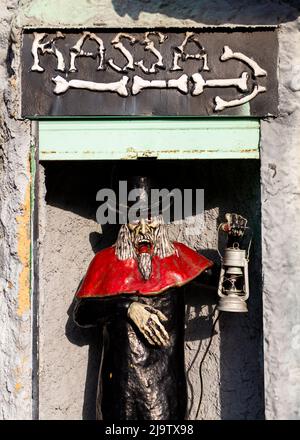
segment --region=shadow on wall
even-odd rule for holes
[[[298,17],[300,8],[298,0],[285,0],[281,1],[277,0],[253,0],[250,2],[247,0],[232,0],[229,2],[226,0],[216,0],[212,2],[209,0],[202,0],[186,2],[179,0],[168,1],[164,0],[112,0],[112,4],[117,14],[122,17],[128,14],[133,20],[138,20],[141,13],[160,14],[180,20],[192,20],[209,25],[234,24],[249,25],[253,24],[258,25],[276,25],[281,22],[293,20]]]
[[[260,193],[259,161],[251,160],[215,160],[211,161],[155,161],[148,164],[153,175],[157,176],[159,187],[176,188],[203,188],[205,196],[205,208],[207,212],[218,208],[219,215],[218,222],[223,221],[225,212],[238,212],[246,217],[254,230],[254,238],[252,256],[250,267],[251,295],[249,302],[249,315],[241,314],[223,313],[220,320],[220,419],[260,419],[264,418],[263,379],[261,274]],[[94,198],[98,190],[111,184],[110,176],[113,162],[91,162],[49,162],[44,164],[46,170],[47,204],[65,210],[74,212],[84,218],[95,219],[96,210],[99,205]],[[69,317],[66,327],[66,335],[70,342],[80,346],[89,344],[88,366],[86,375],[85,392],[82,419],[94,419],[97,381],[101,352],[101,330],[81,330],[73,323],[72,316],[73,304],[69,310]],[[186,301],[188,309],[194,306],[197,317],[187,323],[186,341],[199,341],[199,350],[196,355],[202,357],[201,341],[208,338],[212,330],[213,320],[199,315],[200,308],[205,304],[211,313],[216,302],[216,295],[210,292],[200,297],[199,290],[187,287]],[[90,245],[95,253],[115,242],[118,229],[114,226],[105,226],[101,235],[95,232],[90,233]],[[216,250],[207,248],[201,241],[195,243],[195,249],[218,263]],[[140,168],[139,161],[120,163],[128,173],[139,174]],[[209,393],[209,384],[204,383],[203,394]]]
[[[82,418],[84,420],[95,420],[96,416],[96,402],[98,383],[98,378],[99,366],[101,362],[103,331],[101,326],[94,328],[80,328],[73,322],[73,313],[75,305],[75,297],[67,312],[69,317],[66,324],[65,330],[68,340],[72,343],[80,346],[89,345],[87,365],[85,388],[83,401]],[[115,242],[118,230],[118,227],[111,225],[106,225],[102,226],[103,234],[92,232],[89,237],[90,245],[95,254],[105,248],[111,246]]]
[[[89,345],[86,376],[85,387],[83,400],[84,402],[82,410],[82,420],[95,420],[96,416],[96,409],[95,405],[97,393],[99,364],[100,365],[101,360],[102,344],[102,329],[98,328],[93,328],[83,329],[78,327],[73,320],[73,312],[75,304],[75,299],[68,310],[69,317],[67,321],[65,330],[66,336],[71,343],[80,346]]]

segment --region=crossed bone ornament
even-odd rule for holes
[[[127,97],[129,93],[127,86],[129,78],[126,74],[119,81],[108,83],[103,83],[81,80],[72,80],[68,81],[59,75],[51,79],[55,83],[54,94],[60,94],[65,93],[69,88],[78,89],[83,89],[100,92],[107,91],[116,93],[123,97]],[[204,79],[200,73],[193,74],[191,78],[193,82],[192,96],[197,96],[203,93],[205,87],[234,87],[242,92],[247,92],[249,75],[247,72],[243,72],[239,78],[223,79]],[[177,79],[159,80],[146,80],[137,75],[134,76],[131,91],[132,95],[137,95],[143,90],[152,88],[165,89],[173,88],[184,94],[190,92],[188,87],[189,79],[188,75],[184,74]],[[255,77],[267,76],[267,72],[260,67],[254,60],[241,53],[232,51],[228,46],[224,46],[223,53],[220,58],[221,61],[227,61],[233,59],[238,60],[248,65],[252,70]],[[254,85],[253,90],[247,95],[239,99],[228,101],[223,100],[220,96],[215,96],[215,104],[214,111],[221,111],[227,108],[238,106],[250,101],[255,98],[258,94],[266,91],[266,88],[260,85]],[[133,67],[133,61],[127,55],[128,63],[122,70]],[[115,45],[119,45],[119,40],[115,40]],[[126,34],[120,34],[120,36],[128,37]],[[113,60],[109,60],[111,65]]]

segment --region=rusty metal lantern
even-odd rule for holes
[[[223,258],[218,248],[218,250],[221,260],[221,269],[218,290],[219,299],[218,310],[229,312],[247,312],[248,310],[246,301],[249,299],[249,282],[248,269],[249,255],[251,244],[251,238],[247,250],[240,248],[242,240],[246,231],[251,229],[247,226],[247,220],[238,214],[225,214],[227,222],[220,224],[218,230],[227,233],[227,245],[225,249]]]

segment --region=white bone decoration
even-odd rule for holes
[[[132,93],[134,95],[138,94],[141,90],[149,88],[174,88],[186,94],[188,93],[188,76],[184,73],[180,78],[171,80],[151,80],[153,81],[145,80],[138,76],[134,76],[133,80]]]
[[[218,96],[215,97],[215,102],[216,106],[215,107],[215,111],[220,111],[225,109],[226,108],[233,107],[244,104],[248,102],[257,96],[258,94],[266,91],[266,88],[262,86],[254,86],[254,88],[252,92],[248,95],[240,99],[230,100],[232,101],[226,101],[221,98]]]
[[[163,59],[162,54],[155,48],[154,43],[149,37],[151,34],[160,36],[159,37],[159,43],[161,44],[168,38],[160,32],[146,32],[145,37],[143,44],[145,44],[145,50],[151,51],[158,59],[158,60],[155,64],[154,62],[150,68],[148,68],[144,66],[144,62],[142,59],[134,64],[138,66],[146,73],[156,73],[157,71],[156,67],[163,68],[164,68]]]
[[[244,92],[248,90],[247,81],[250,75],[246,72],[243,72],[240,78],[228,79],[218,79],[204,80],[200,73],[192,74],[192,78],[195,84],[194,90],[192,91],[192,95],[195,96],[199,95],[204,92],[204,87],[235,87]]]
[[[129,34],[124,33],[120,33],[110,42],[113,44],[114,48],[119,49],[124,56],[127,60],[127,64],[123,67],[122,68],[118,66],[115,64],[113,59],[108,59],[108,64],[114,69],[119,72],[125,72],[129,69],[134,70],[134,60],[132,55],[129,50],[126,49],[120,40],[122,39],[120,38],[124,38],[128,39],[133,45],[136,41],[136,38]]]
[[[54,94],[60,94],[65,93],[69,88],[82,89],[86,89],[86,90],[102,92],[106,91],[115,92],[122,96],[128,96],[128,91],[126,85],[129,79],[127,76],[123,76],[121,80],[116,82],[108,83],[98,83],[89,81],[81,80],[73,80],[67,81],[60,76],[51,79],[55,83]]]
[[[243,54],[238,52],[233,52],[228,46],[224,46],[224,51],[221,57],[220,56],[221,61],[226,61],[232,59],[236,59],[244,62],[250,66],[254,72],[255,77],[263,76],[267,76],[267,72],[258,65],[254,60]]]
[[[34,39],[31,52],[33,56],[34,60],[34,64],[31,68],[31,71],[44,72],[44,68],[41,67],[39,63],[39,54],[38,56],[39,49],[43,54],[47,53],[55,55],[57,59],[57,65],[56,70],[64,72],[65,70],[65,64],[63,56],[61,52],[56,48],[55,44],[55,40],[60,39],[66,38],[61,32],[57,32],[55,37],[44,43],[41,43],[47,35],[46,33],[40,33],[34,32]]]
[[[189,31],[184,34],[182,43],[171,48],[173,52],[169,58],[169,72],[173,72],[178,75],[180,71],[184,70],[184,64],[186,60],[202,61],[199,70],[189,76],[185,73],[178,77],[154,79],[149,80],[138,75],[122,76],[119,80],[111,82],[91,81],[80,79],[68,79],[58,75],[52,78],[55,85],[53,92],[58,95],[65,93],[70,89],[82,89],[97,92],[111,92],[123,97],[134,96],[147,89],[173,89],[186,95],[190,92],[191,96],[196,97],[202,95],[206,88],[225,88],[232,87],[245,96],[227,101],[216,95],[214,102],[214,111],[218,112],[231,107],[239,106],[254,99],[257,95],[266,91],[266,87],[256,83],[256,78],[267,76],[267,72],[253,59],[241,52],[234,52],[227,44],[223,48],[223,52],[219,57],[221,62],[236,60],[247,66],[252,72],[243,71],[239,77],[233,78],[211,78],[209,73],[199,73],[199,71],[210,72],[207,53],[194,32]],[[69,49],[70,63],[67,67],[62,52],[56,47],[56,41],[66,37],[60,31],[50,38],[46,32],[38,33],[34,31],[31,52],[33,57],[32,72],[44,72],[44,68],[40,64],[40,55],[50,54],[55,56],[57,60],[56,70],[63,72],[68,76],[79,71],[76,63],[77,57],[90,57],[97,60],[97,71],[109,71],[109,67],[122,75],[130,70],[135,71],[140,69],[141,73],[155,75],[162,69],[166,69],[164,58],[160,49],[169,36],[157,31],[146,31],[142,40],[128,33],[119,32],[110,42],[114,49],[118,50],[124,58],[126,63],[122,66],[117,64],[113,58],[105,59],[105,48],[104,41],[99,36],[92,32],[85,31],[81,33],[76,43]],[[147,66],[142,59],[135,60],[135,53],[129,47],[139,43],[157,59]],[[87,51],[83,48],[89,40],[96,45],[94,51]],[[187,45],[194,45],[198,51],[193,54],[187,52]],[[125,39],[127,47],[122,43]]]
[[[203,58],[203,68],[202,70],[206,71],[210,70],[208,66],[207,55],[204,49],[201,44],[196,37],[195,38],[194,32],[186,32],[185,37],[185,38],[182,44],[176,48],[178,50],[174,52],[173,64],[171,70],[171,71],[182,70],[184,69],[178,65],[178,61],[184,57],[185,60],[190,59],[202,60]],[[200,50],[200,53],[194,54],[189,54],[185,53],[185,48],[187,44],[192,41],[197,45]]]
[[[78,56],[82,56],[96,58],[98,55],[91,52],[86,52],[81,49],[87,39],[94,40],[98,44],[99,48],[99,64],[97,70],[104,70],[104,51],[105,51],[104,47],[103,40],[97,36],[93,33],[87,32],[83,32],[82,36],[81,36],[77,42],[70,50],[70,65],[69,72],[76,72],[77,70],[75,65],[75,61]]]

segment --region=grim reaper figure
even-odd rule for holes
[[[208,269],[213,263],[182,243],[171,241],[168,237],[166,227],[161,216],[153,218],[143,218],[138,221],[121,226],[116,243],[95,255],[76,294],[76,305],[74,311],[74,320],[79,326],[86,327],[102,324],[105,338],[99,377],[97,400],[97,419],[112,420],[180,420],[185,419],[186,405],[186,386],[184,362],[184,304],[183,287]]]

